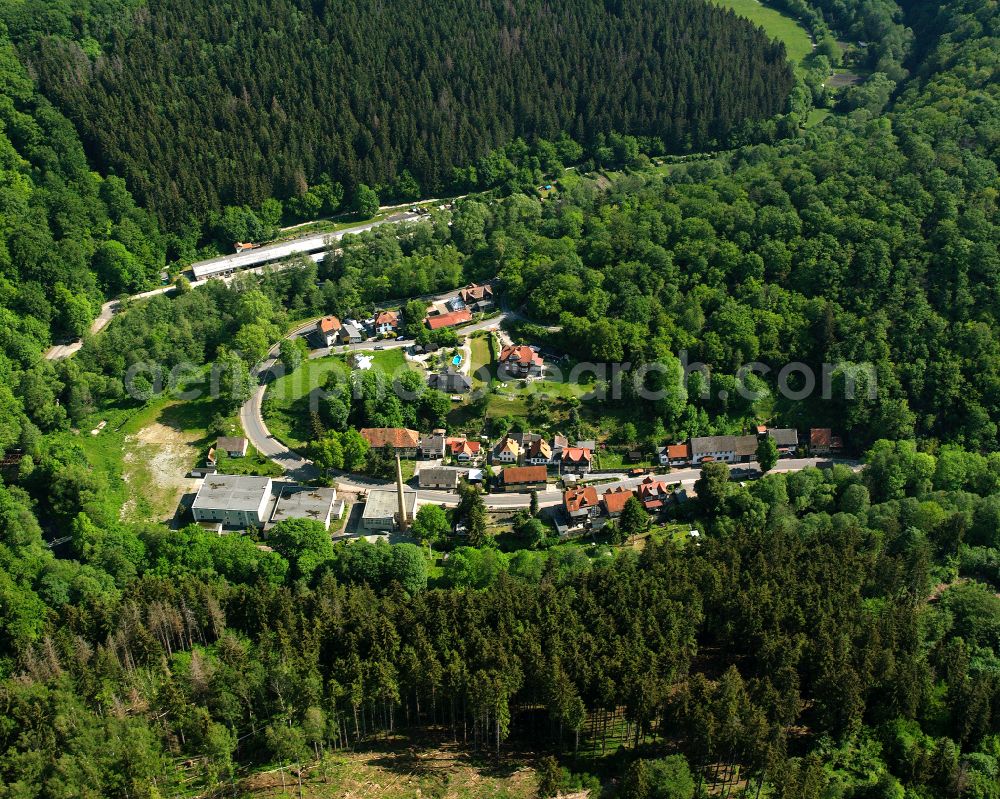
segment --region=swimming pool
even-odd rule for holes
[[[452,361],[453,366],[456,367],[460,366],[463,360],[461,355],[456,354],[453,358]]]

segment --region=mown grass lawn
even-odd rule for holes
[[[312,437],[309,396],[317,389],[321,388],[329,374],[337,371],[345,381],[351,371],[344,354],[336,354],[324,358],[307,360],[296,371],[278,378],[268,387],[264,404],[264,419],[271,433],[291,448],[301,447]],[[397,348],[381,351],[364,353],[373,358],[373,368],[391,376],[403,369],[414,369],[406,362],[402,349]]]
[[[717,4],[731,9],[737,14],[762,27],[769,36],[781,40],[785,45],[789,60],[797,64],[812,52],[812,42],[809,33],[797,21],[773,8],[764,5],[758,0],[714,0]]]
[[[470,337],[469,342],[471,353],[470,372],[475,387],[485,386],[486,381],[480,379],[478,375],[483,367],[487,368],[490,378],[495,378],[495,367],[491,360],[488,336],[493,334],[487,334]]]
[[[830,116],[833,112],[828,109],[824,109],[814,108],[809,111],[806,119],[804,125],[805,128],[811,128],[817,126]]]

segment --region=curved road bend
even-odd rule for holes
[[[268,384],[268,375],[277,362],[280,341],[269,350],[265,359],[254,367],[252,374],[259,381],[252,396],[240,409],[240,421],[247,438],[256,449],[284,469],[289,476],[302,482],[321,477],[320,471],[311,461],[292,450],[272,435],[267,427],[262,414],[262,404]],[[309,359],[320,358],[338,352],[370,351],[378,347],[385,349],[403,348],[412,344],[411,339],[406,341],[386,341],[372,340],[350,345],[310,350]],[[361,490],[384,486],[392,486],[392,482],[369,481],[346,472],[338,472],[334,474],[346,489]],[[499,326],[505,316],[504,312],[461,329],[464,335]],[[444,503],[457,501],[455,495],[442,491],[431,491],[422,489],[417,492],[420,500]],[[315,326],[314,320],[297,327],[284,338],[295,338],[308,336]],[[452,292],[443,298],[454,296],[458,292]],[[516,507],[521,505],[505,505],[509,507]]]
[[[261,380],[250,399],[240,408],[240,420],[248,439],[255,448],[283,468],[288,476],[300,481],[308,481],[322,476],[320,470],[309,460],[291,449],[270,434],[262,415],[262,403],[267,387],[266,375],[276,362],[279,343],[272,347],[265,360],[254,368],[253,375]],[[333,352],[374,350],[377,345],[387,350],[408,346],[412,341],[372,341],[330,349],[326,348],[310,351],[309,358],[323,357]],[[393,487],[393,482],[367,478],[346,472],[335,472],[334,476],[345,489],[356,491]],[[521,493],[505,494],[487,494],[484,498],[489,510],[507,510],[526,507],[530,504],[530,495]],[[601,492],[619,487],[633,490],[645,477],[628,477],[623,474],[592,475],[589,481],[602,480],[598,485]],[[791,472],[828,462],[828,458],[780,459],[773,472]],[[678,483],[689,490],[700,476],[700,469],[688,468],[674,471],[661,477],[667,483]],[[417,489],[418,501],[440,504],[457,504],[457,495],[446,491]],[[462,329],[463,334],[498,326],[508,312],[503,313]],[[539,495],[539,506],[548,507],[561,504],[562,493],[551,487]],[[294,338],[309,334],[316,324],[314,320],[293,330],[285,338]],[[757,463],[744,463],[731,468],[757,470]],[[860,468],[856,462],[848,462],[854,468]]]
[[[228,283],[237,274],[258,273],[268,266],[275,267],[273,262],[294,254],[305,253],[315,261],[319,261],[325,256],[328,244],[333,241],[340,241],[345,235],[362,233],[385,224],[396,224],[421,218],[421,215],[407,211],[393,214],[377,221],[363,223],[326,234],[315,234],[250,250],[236,255],[221,256],[192,264],[184,271],[192,273],[195,267],[222,265],[239,270],[234,274],[191,281],[191,288],[198,288],[213,279],[221,279]],[[95,335],[107,325],[118,311],[121,301],[116,299],[104,303],[98,316],[90,326],[90,334]],[[82,339],[70,343],[55,345],[44,353],[45,359],[53,361],[71,357],[82,347]],[[173,285],[166,285],[131,296],[128,300],[139,300],[167,293],[173,290]]]

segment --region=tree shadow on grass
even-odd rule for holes
[[[498,760],[493,754],[468,750],[452,743],[436,744],[429,740],[426,744],[406,744],[398,740],[375,743],[366,748],[370,751],[383,753],[378,757],[372,760],[372,764],[397,774],[425,777],[448,779],[457,763],[475,770],[479,776],[497,779],[508,779],[524,768],[526,764],[522,758],[503,755]]]
[[[198,434],[198,438],[191,442],[193,446],[200,447],[206,446],[212,437],[208,431],[211,425],[211,421],[217,409],[212,401],[207,399],[200,399],[186,402],[180,402],[168,405],[161,410],[157,417],[157,422],[175,430],[179,433]]]

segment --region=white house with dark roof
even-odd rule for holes
[[[191,509],[195,521],[216,523],[226,527],[236,528],[263,527],[268,517],[267,513],[272,499],[272,478],[240,475],[213,474],[206,477],[198,491]]]

